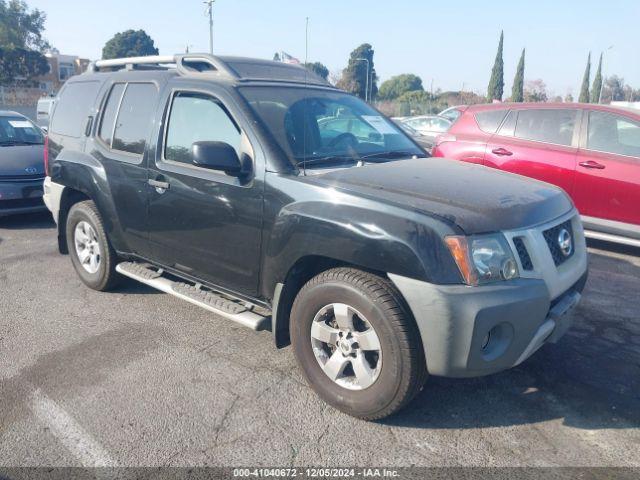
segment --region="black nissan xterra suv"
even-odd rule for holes
[[[99,61],[66,83],[57,99],[48,138],[45,200],[58,224],[59,251],[68,253],[81,280],[95,290],[109,290],[122,274],[254,329],[271,329],[277,348],[291,343],[307,381],[326,402],[350,414],[365,419],[379,419],[400,409],[422,388],[428,374],[459,378],[489,374],[520,364],[546,342],[556,342],[566,331],[587,278],[587,258],[582,226],[570,198],[554,186],[479,166],[431,158],[390,121],[358,98],[336,89],[302,67],[260,60],[190,54]]]

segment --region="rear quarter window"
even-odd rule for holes
[[[65,136],[78,138],[83,135],[87,119],[95,102],[100,84],[98,81],[90,81],[86,82],[79,82],[67,83],[61,92],[55,107],[50,130],[54,133]]]
[[[478,125],[481,130],[487,133],[491,133],[492,134],[496,132],[503,120],[508,110],[489,110],[476,113],[475,118]]]

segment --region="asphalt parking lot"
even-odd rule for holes
[[[511,371],[484,378],[464,380],[430,378],[422,394],[402,413],[378,424],[358,421],[324,405],[305,384],[290,349],[275,350],[270,332],[256,333],[132,281],[126,281],[113,293],[99,293],[86,288],[77,277],[67,256],[58,255],[53,224],[48,214],[0,219],[0,466],[87,465],[149,466],[171,465],[340,466],[640,466],[640,251],[593,244],[590,249],[590,276],[574,327],[558,344],[545,346],[532,358]]]

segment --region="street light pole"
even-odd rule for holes
[[[604,89],[604,75],[602,75],[602,71],[601,70],[602,79],[602,83],[599,94],[598,104],[601,104],[602,102],[602,93]],[[605,52],[607,52],[613,49],[614,47],[614,45],[612,45],[608,47]],[[612,102],[613,100],[613,91],[612,93]]]
[[[365,96],[365,102],[369,102],[369,79],[370,73],[369,75],[370,67],[370,63],[368,59],[366,58],[357,58],[356,61],[362,61],[366,62],[367,66],[366,70],[367,74],[366,75]]]
[[[203,2],[207,7],[207,13],[209,17],[209,46],[210,54],[213,54],[213,5],[216,0],[206,0]]]

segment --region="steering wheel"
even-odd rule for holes
[[[331,140],[328,145],[330,147],[334,147],[341,143],[345,142],[349,145],[356,146],[359,142],[356,136],[349,132],[345,132],[340,134]]]

